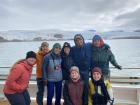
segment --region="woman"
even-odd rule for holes
[[[109,79],[110,77],[109,63],[110,61],[112,65],[113,64],[116,68],[121,69],[122,69],[120,65],[116,62],[115,57],[111,50],[110,51],[110,47],[106,44],[105,44],[103,40],[99,35],[95,35],[92,40],[92,64],[91,62],[92,67],[91,65],[92,68],[96,67],[100,67],[102,71],[103,75],[105,79]]]
[[[54,88],[55,90],[55,97],[56,95],[55,105],[60,105],[61,94],[62,88],[62,76],[61,61],[61,54],[60,56],[61,49],[61,45],[59,43],[55,43],[53,46],[53,48],[51,52],[44,57],[43,63],[42,68],[43,66],[43,79],[44,81],[47,85],[47,105],[52,105],[52,99],[54,95]]]
[[[4,90],[3,91],[6,97],[11,105],[30,105],[30,96],[27,90],[28,86],[32,71],[32,68],[36,61],[36,56],[35,52],[31,51],[29,51],[28,53],[27,51],[26,59],[21,60],[15,63],[11,69],[10,72],[9,76],[7,78],[6,82],[4,86]]]
[[[98,67],[96,67],[92,70],[91,75],[91,80],[89,82],[89,92],[88,101],[88,105],[113,105],[114,99],[112,87],[109,81],[107,80],[104,81],[101,69]]]
[[[42,62],[45,55],[49,53],[49,44],[46,42],[42,42],[38,52],[36,54],[37,59],[36,64],[36,71],[37,81],[37,85],[38,89],[36,99],[38,105],[43,105],[43,101],[44,89],[44,83],[42,77]]]

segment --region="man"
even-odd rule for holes
[[[85,91],[84,89],[87,99],[85,100],[86,102],[84,103],[88,104],[88,88],[89,74],[91,63],[91,49],[89,45],[87,44],[85,44],[83,36],[80,34],[76,34],[74,38],[75,46],[72,47],[72,57],[75,65],[78,66],[81,77],[85,83]]]

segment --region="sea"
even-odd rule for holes
[[[115,68],[114,69],[112,64],[110,64],[111,74],[113,76],[131,77],[140,77],[140,39],[111,39],[109,40],[104,40],[104,42],[108,44],[110,46],[111,50],[115,57],[117,62],[121,65],[123,69],[121,70],[119,70]],[[42,42],[43,41],[33,41],[31,42],[0,42],[0,75],[4,74],[8,74],[9,72],[10,67],[18,60],[26,57],[26,52],[31,51],[31,50],[37,52]],[[50,49],[51,49],[54,43],[60,43],[62,46],[64,42],[69,42],[72,46],[74,45],[74,41],[72,40],[66,40],[60,41],[60,40],[58,41],[47,41],[49,44]],[[87,40],[84,42],[92,42],[91,40]],[[35,68],[34,66],[33,73],[35,73]]]

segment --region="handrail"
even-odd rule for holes
[[[124,67],[121,69],[140,69],[140,67]],[[108,68],[115,69],[115,68],[118,69],[115,67],[110,67]]]
[[[124,67],[121,69],[140,69],[140,67]],[[5,66],[1,66],[0,68],[12,68],[10,66],[8,67]],[[115,67],[108,67],[111,69],[118,69]],[[36,67],[35,65],[34,67]]]

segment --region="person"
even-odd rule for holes
[[[60,56],[61,49],[61,45],[59,43],[55,43],[53,46],[53,48],[51,52],[44,57],[43,62],[42,68],[43,72],[43,80],[47,85],[47,105],[52,105],[52,99],[54,95],[54,87],[55,89],[55,97],[56,95],[55,99],[56,99],[55,101],[55,105],[60,105],[61,98],[62,84],[62,76],[61,61],[61,54]]]
[[[87,88],[83,91],[86,91],[85,94],[87,98],[86,100],[85,100],[88,105],[88,89],[89,73],[91,65],[91,52],[90,47],[87,46],[87,43],[86,45],[83,37],[81,34],[76,34],[74,38],[75,46],[72,47],[72,58],[74,62],[75,66],[77,66],[79,69],[81,77],[85,83],[86,87]]]
[[[71,54],[71,48],[70,43],[66,42],[63,44],[63,47],[61,51],[61,55],[62,61],[61,66],[62,68],[63,80],[69,80],[69,76],[70,74],[69,69],[70,71],[71,66],[75,65],[74,64]]]
[[[49,53],[49,44],[46,42],[42,42],[38,52],[36,54],[37,59],[36,64],[36,75],[37,85],[38,91],[37,92],[36,101],[38,105],[43,105],[43,100],[44,90],[45,86],[44,88],[44,83],[42,77],[42,62],[45,55]]]
[[[109,81],[107,80],[104,81],[104,80],[101,69],[99,67],[95,67],[95,69],[94,67],[91,73],[91,80],[89,82],[89,92],[88,101],[88,105],[113,105],[114,99],[112,87]]]
[[[63,97],[64,95],[64,105],[85,105],[85,101],[86,103],[85,99],[86,99],[84,92],[85,86],[83,81],[80,77],[79,68],[76,66],[72,66],[70,69],[70,79],[65,81],[64,88]]]
[[[26,59],[23,59],[16,62],[11,69],[9,74],[6,80],[3,91],[4,93],[4,94],[8,100],[11,105],[30,105],[30,96],[27,89],[28,87],[29,81],[31,76],[33,65],[35,64],[36,60],[36,56],[35,52],[31,51],[28,51],[26,55]]]
[[[91,62],[92,66],[91,66],[92,68],[96,67],[100,67],[104,76],[105,79],[110,79],[110,76],[109,63],[110,62],[117,68],[121,70],[123,68],[116,62],[115,57],[111,50],[109,49],[111,48],[106,45],[108,44],[104,44],[104,42],[102,38],[100,37],[102,36],[96,35],[95,35],[92,40],[92,64]]]

